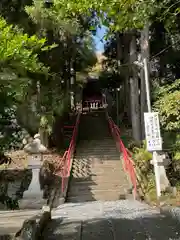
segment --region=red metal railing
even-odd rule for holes
[[[120,131],[118,127],[114,122],[111,117],[110,118],[107,114],[107,117],[109,124],[111,132],[115,139],[119,149],[121,152],[123,156],[123,164],[124,172],[125,170],[128,174],[130,178],[131,182],[133,186],[133,193],[135,198],[136,198],[137,192],[137,185],[136,174],[134,165],[135,165],[132,159],[132,157],[129,152],[124,145],[122,140],[121,139],[120,135]]]
[[[79,112],[77,116],[75,126],[73,127],[73,131],[71,140],[67,152],[66,150],[63,156],[63,169],[61,173],[62,180],[61,189],[63,195],[64,195],[64,191],[67,189],[68,181],[69,176],[70,178],[70,173],[72,164],[72,160],[75,148],[77,135],[78,131],[79,124],[80,120],[80,117],[81,113]]]

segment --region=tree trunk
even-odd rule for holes
[[[140,141],[141,139],[141,135],[140,120],[139,97],[139,91],[138,80],[137,76],[133,76],[133,78],[130,78],[130,87],[131,105],[131,109],[132,129],[133,138],[137,141]]]
[[[132,124],[131,123],[131,108],[130,101],[131,103],[130,94],[130,85],[129,78],[129,74],[125,77],[124,86],[124,96],[125,94],[124,98],[125,96],[124,110],[125,108],[124,113],[124,118],[125,122],[126,122],[130,123],[128,125]]]
[[[148,111],[147,110],[147,105],[146,90],[145,81],[144,72],[144,68],[140,70],[141,87],[141,92],[140,90],[141,98],[140,96],[141,102],[141,123],[142,135],[142,139],[145,139],[145,134],[144,117],[144,112]],[[141,49],[141,60],[143,61],[144,57],[145,58],[149,59],[149,25],[146,25],[141,33],[140,45]]]
[[[136,68],[132,64],[132,76],[134,77],[130,77],[130,88],[131,106],[131,111],[132,129],[133,137],[136,141],[140,141],[141,140],[141,136],[140,119],[140,114],[139,95],[139,88],[138,73]],[[130,63],[132,63],[137,60],[137,56],[136,41],[136,37],[134,36],[132,36],[132,38],[130,46]]]
[[[63,116],[57,116],[56,115],[55,120],[52,131],[52,137],[53,145],[59,150],[64,148],[64,143],[63,128]]]
[[[121,35],[118,31],[116,34],[117,48],[117,56],[118,70],[119,75],[120,73],[120,69],[122,61],[122,33]]]
[[[146,91],[145,84],[144,73],[144,69],[141,69],[140,72],[140,104],[141,120],[141,140],[144,140],[145,138],[145,133],[144,118],[144,112],[148,111],[147,110],[146,99]]]
[[[123,34],[123,42],[122,40],[123,46],[124,44],[122,55],[123,53],[123,60],[122,64],[124,65],[124,81],[123,85],[124,97],[124,103],[123,101],[124,107],[124,118],[125,122],[131,123],[131,117],[130,100],[130,95],[129,78],[130,74],[129,73],[129,53],[131,37],[130,34]]]
[[[48,142],[49,136],[48,132],[46,128],[41,127],[40,126],[39,131],[41,142],[44,146],[48,148]]]
[[[117,51],[117,60],[118,74],[120,79],[121,72],[121,68],[123,52],[122,47],[123,43],[122,45],[122,39],[123,35],[121,33],[117,32],[116,35]],[[122,111],[123,113],[123,107],[122,109],[123,103],[122,105],[124,98],[124,94],[122,94],[122,92],[124,93],[124,91],[122,91],[123,86],[121,86],[121,92],[121,93],[118,92],[116,92],[116,101],[120,101],[117,103],[116,104],[116,108],[119,108],[117,109],[116,110],[116,115],[119,115],[117,116],[116,116],[117,120],[117,124],[118,126],[119,122],[121,122],[123,117],[121,113]],[[115,86],[119,88],[120,86]]]

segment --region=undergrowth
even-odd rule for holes
[[[138,180],[138,186],[141,191],[141,195],[143,195],[143,199],[147,200],[150,204],[156,204],[160,202],[167,205],[180,205],[180,181],[178,180],[180,175],[175,172],[172,162],[166,170],[167,175],[169,180],[172,187],[168,188],[166,191],[162,192],[162,196],[158,201],[157,198],[156,192],[155,177],[154,172],[153,165],[151,165],[150,161],[152,158],[152,153],[148,152],[146,149],[146,144],[144,140],[141,144],[137,143],[133,141],[132,141],[128,143],[128,148],[131,153],[132,153],[133,159],[135,163],[137,176]]]

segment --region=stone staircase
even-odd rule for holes
[[[180,234],[179,221],[175,218],[168,215],[156,207],[152,207],[142,202],[131,199],[122,200],[122,197],[128,197],[125,190],[129,188],[127,179],[122,167],[119,154],[116,150],[115,144],[108,130],[107,122],[105,120],[104,112],[96,114],[91,114],[82,116],[80,127],[80,134],[72,171],[72,177],[70,184],[67,201],[68,203],[63,204],[52,210],[52,220],[46,226],[42,234],[41,239],[48,240],[54,240],[58,239],[69,240],[101,240],[134,239],[143,240],[152,239],[157,240],[180,239]],[[120,198],[121,200],[116,200]]]
[[[98,201],[98,200],[109,201],[124,199],[131,197],[127,193],[130,186],[126,175],[123,170],[122,163],[120,160],[120,155],[116,148],[116,146],[109,129],[107,120],[106,120],[104,111],[100,112],[89,113],[85,115],[82,115],[80,122],[79,137],[79,141],[77,145],[75,157],[73,162],[72,173],[71,179],[68,191],[67,202],[78,203],[76,202]]]

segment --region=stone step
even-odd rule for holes
[[[97,194],[99,195],[94,195],[90,193],[86,195],[82,194],[84,195],[73,196],[69,196],[67,199],[67,202],[77,203],[91,201],[115,201],[117,200],[126,199],[130,197],[123,192],[118,194],[117,192],[114,194],[110,193],[106,191],[106,195],[105,193]]]
[[[96,172],[92,170],[90,170],[84,169],[84,171],[80,171],[73,169],[72,174],[73,177],[76,178],[77,178],[81,176],[91,177],[92,179],[101,178],[108,179],[112,181],[114,178],[119,179],[120,177],[120,175],[125,174],[124,171],[120,170],[118,172],[118,170],[113,172],[111,171],[104,171],[106,172],[100,171],[98,173],[96,169]],[[75,177],[76,176],[78,177]]]
[[[120,160],[120,155],[114,154],[113,156],[111,153],[110,157],[108,154],[99,154],[89,153],[87,154],[83,154],[79,155],[81,154],[76,155],[74,161],[77,162],[88,162],[96,160],[94,161],[98,163],[103,163],[105,161],[116,161]]]
[[[106,168],[106,169],[114,167],[115,168],[120,166],[125,162],[119,159],[121,158],[117,159],[112,160],[111,158],[111,161],[114,161],[114,164],[109,163],[105,163],[105,162],[107,158],[103,160],[104,159],[99,160],[101,159],[94,158],[90,158],[85,160],[83,159],[73,160],[73,167],[86,167],[94,169],[96,168],[97,169]]]
[[[109,179],[105,179],[101,178],[100,179],[96,179],[96,181],[95,181],[89,177],[87,178],[76,178],[72,177],[70,184],[70,186],[73,185],[73,186],[80,185],[88,186],[89,185],[103,185],[108,184],[106,185],[111,184],[126,184],[124,183],[128,184],[127,178],[126,177],[122,178],[114,179],[110,181]]]
[[[86,145],[87,145],[93,148],[95,146],[97,146],[96,143],[98,140],[100,148],[104,148],[102,147],[108,148],[112,148],[113,150],[114,146],[115,140],[112,139],[111,141],[105,140],[103,139],[106,137],[102,136],[101,138],[95,137],[97,136],[93,137],[92,136],[88,138],[81,138],[79,135],[79,139],[81,139],[81,142],[80,142],[78,147],[82,147]],[[93,142],[92,140],[93,138]]]
[[[74,166],[72,172],[75,173],[81,173],[85,172],[91,174],[100,175],[105,174],[103,175],[109,174],[107,175],[111,174],[113,177],[113,174],[115,174],[119,175],[120,171],[119,170],[120,166],[118,166],[115,168],[111,167],[113,168],[94,168],[86,166]]]
[[[94,158],[84,159],[79,159],[75,158],[73,161],[73,165],[78,164],[78,165],[83,164],[88,164],[88,163],[98,168],[101,168],[102,166],[104,167],[108,167],[117,166],[117,164],[119,164],[123,162],[123,161],[119,159],[121,158],[114,160],[110,159],[106,160],[102,160]]]
[[[104,140],[100,139],[98,141],[99,142],[101,141],[103,143],[99,143],[99,149],[104,149],[102,148],[107,149],[115,149],[116,146],[115,145],[114,139],[112,142],[104,142]],[[82,148],[83,151],[83,146],[87,146],[91,148],[95,148],[93,147],[97,148],[97,142],[97,138],[96,141],[92,142],[89,141],[91,140],[81,140],[83,141],[79,143],[78,148]]]
[[[82,164],[87,165],[89,164],[99,168],[103,167],[101,166],[106,167],[117,166],[117,164],[119,164],[123,162],[125,162],[119,158],[121,157],[115,159],[109,158],[108,160],[108,156],[100,159],[95,157],[91,157],[84,159],[86,158],[81,158],[77,159],[77,158],[73,160],[73,165],[84,165]]]
[[[86,147],[84,150],[82,146],[82,151],[81,148],[76,149],[76,153],[81,153],[79,154],[84,153],[90,153],[92,152],[103,153],[107,154],[108,152],[109,156],[112,152],[114,155],[114,153],[118,154],[118,150],[114,147],[114,148],[104,146],[97,148],[97,146],[89,146],[85,145]]]
[[[117,166],[117,168],[113,169],[115,168],[103,168],[102,166],[102,169],[97,168],[93,168],[86,166],[87,167],[83,166],[85,167],[82,166],[81,168],[79,167],[73,167],[72,171],[72,175],[79,175],[96,176],[105,176],[114,177],[114,175],[117,177],[121,174],[125,172],[121,170],[121,166]]]
[[[103,162],[104,166],[106,164],[111,164],[107,162],[114,161],[119,161],[120,159],[120,155],[114,154],[115,155],[102,154],[98,154],[90,153],[92,154],[88,153],[90,154],[81,154],[81,155],[79,154],[75,156],[74,161],[74,162],[81,163],[79,162],[85,163],[94,161],[96,161],[94,162],[98,164],[98,163],[102,164]]]
[[[119,159],[115,160],[114,159],[114,164],[110,163],[106,163],[102,161],[99,161],[95,159],[94,160],[92,159],[93,160],[89,159],[91,160],[84,162],[86,161],[73,161],[73,168],[86,168],[94,170],[99,169],[99,170],[104,169],[108,171],[108,170],[113,169],[117,169],[117,170],[121,167],[123,162]]]
[[[116,168],[111,168],[113,167],[106,168],[102,166],[101,168],[96,168],[89,166],[85,166],[81,165],[83,166],[73,166],[72,171],[72,173],[80,173],[84,174],[82,173],[94,174],[98,175],[101,174],[105,174],[103,175],[109,174],[114,175],[112,174],[117,173],[119,175],[122,171],[122,166],[118,165],[117,164]]]
[[[73,185],[75,184],[70,185],[68,190],[69,194],[72,192],[80,192],[82,193],[84,191],[93,191],[104,190],[102,191],[113,190],[118,191],[120,189],[130,189],[130,183],[128,183],[124,181],[120,182],[106,183],[106,184],[102,182],[103,183],[86,184],[79,184]]]
[[[77,193],[85,191],[95,191],[99,190],[103,191],[107,190],[111,189],[109,190],[114,190],[118,191],[121,187],[122,189],[123,184],[121,183],[107,183],[105,184],[100,184],[102,185],[97,184],[91,185],[85,185],[85,186],[78,184],[80,185],[73,185],[69,187],[69,192],[75,192],[73,193],[77,192]]]
[[[86,156],[76,156],[73,161],[73,163],[79,164],[84,163],[90,163],[92,164],[93,162],[94,166],[96,163],[98,167],[99,164],[99,168],[102,164],[105,166],[113,165],[118,162],[122,162],[124,160],[121,160],[120,155],[109,156],[107,155],[103,156],[99,156],[91,154],[92,155]]]
[[[69,191],[73,190],[74,188],[77,189],[89,189],[87,188],[96,189],[113,189],[115,185],[116,186],[122,187],[125,188],[129,188],[130,186],[130,182],[126,179],[122,179],[124,180],[115,181],[111,182],[103,181],[104,180],[96,182],[94,181],[82,182],[84,181],[80,182],[73,182],[73,183],[71,182],[69,186]]]
[[[78,164],[76,165],[85,164],[91,164],[91,165],[93,164],[94,166],[97,165],[97,167],[107,166],[108,168],[108,166],[112,166],[122,161],[120,158],[120,156],[118,157],[113,157],[115,158],[111,157],[111,159],[108,155],[106,156],[100,157],[94,156],[84,157],[80,157],[77,159],[76,157],[73,161],[73,164]],[[110,161],[114,161],[114,164],[110,163]],[[109,160],[109,164],[108,162]]]
[[[116,156],[120,156],[121,154],[120,152],[113,150],[114,151],[108,150],[109,151],[105,150],[96,150],[94,148],[90,149],[87,149],[82,151],[80,150],[77,151],[76,149],[75,153],[75,157],[79,156],[78,157],[84,156],[82,157],[86,158],[87,155],[89,157],[90,156],[94,157],[92,156],[112,156],[112,157]]]
[[[87,136],[89,137],[84,139],[79,138],[82,140],[84,140],[78,145],[82,146],[86,144],[87,145],[95,145],[96,147],[97,138],[99,142],[99,146],[105,146],[109,147],[109,145],[112,147],[114,147],[113,143],[116,141],[110,136],[112,135],[108,134],[108,137],[104,135],[101,134],[99,137],[97,133],[97,136],[93,135],[95,136],[89,136],[91,137]],[[81,137],[81,135],[78,136]]]
[[[112,182],[115,179],[120,180],[122,177],[119,176],[125,173],[123,172],[122,172],[118,174],[117,173],[112,175],[113,174],[104,174],[104,173],[96,175],[96,174],[86,172],[82,173],[74,172],[72,174],[73,179],[77,180],[78,179],[82,179],[86,178],[86,179],[88,178],[94,181],[105,180],[103,181],[108,180]]]
[[[82,174],[74,173],[72,175],[72,180],[77,182],[84,181],[93,181],[98,183],[101,182],[105,181],[106,182],[111,182],[122,181],[122,179],[126,179],[125,180],[127,179],[127,175],[123,174],[125,173],[123,172],[119,174],[109,175],[104,176],[103,174],[99,175],[95,175],[87,173]],[[123,175],[123,178],[122,177]]]
[[[102,146],[100,145],[105,145],[107,146],[109,144],[113,144],[114,140],[111,136],[110,132],[109,134],[108,132],[107,135],[101,134],[102,135],[98,136],[98,133],[97,136],[94,135],[93,133],[94,137],[97,137],[99,139],[101,139],[101,141],[99,141],[99,145]],[[98,140],[95,138],[92,138],[92,135],[90,139],[84,139],[84,141],[79,145],[88,144],[94,143]],[[79,134],[80,137],[83,135]],[[87,130],[82,130],[85,131]],[[89,136],[88,134],[87,137]],[[97,129],[96,132],[97,133]],[[84,134],[83,136],[85,136]]]
[[[100,142],[99,144],[97,147],[97,139],[93,141],[93,142],[89,140],[85,141],[87,140],[83,140],[83,142],[80,142],[78,147],[80,148],[82,147],[83,149],[83,146],[87,146],[92,148],[96,147],[94,148],[104,149],[102,148],[107,149],[115,149],[116,145],[115,147],[115,141],[113,140],[109,141],[109,142],[105,140],[102,140],[102,139],[98,141],[99,143],[101,140],[101,144]]]
[[[127,190],[121,187],[122,188],[116,189],[109,189],[111,190],[104,189],[106,190],[100,189],[92,190],[92,191],[87,189],[87,190],[82,192],[80,191],[71,191],[69,195],[68,193],[68,197],[75,197],[80,195],[85,196],[93,195],[94,197],[103,196],[118,196],[122,194],[127,194]]]

